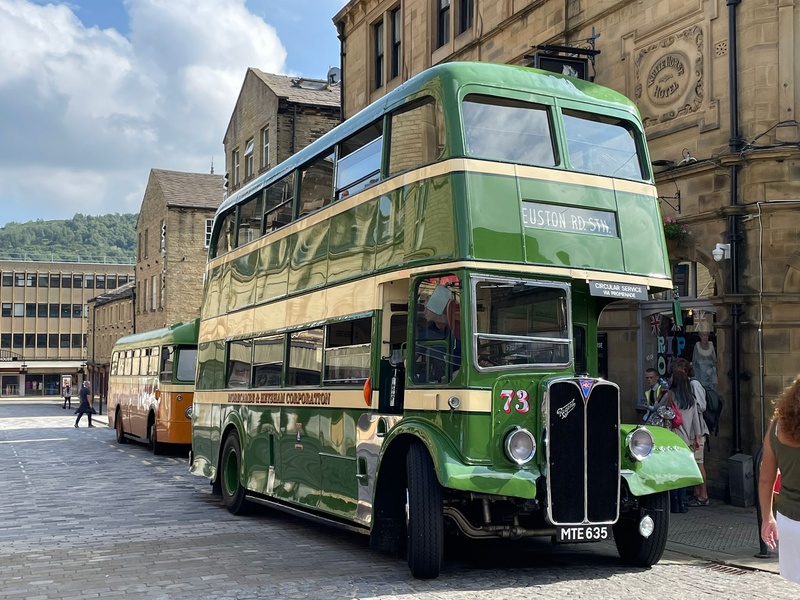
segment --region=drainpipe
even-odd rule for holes
[[[737,14],[736,9],[742,0],[727,0],[728,11],[729,67],[730,133],[729,147],[731,153],[739,153],[743,145],[739,130],[737,31]],[[736,302],[730,305],[731,319],[731,366],[733,417],[733,455],[741,452],[741,426],[740,363],[741,347],[740,322],[743,311],[741,304]],[[731,246],[731,256],[730,291],[735,300],[739,292],[740,253],[739,244],[741,240],[738,217],[732,214],[728,219],[728,239]],[[739,164],[731,164],[730,169],[730,207],[738,206],[738,184]]]
[[[294,155],[296,151],[296,131],[297,109],[297,103],[293,104],[292,129],[291,154]]]
[[[340,72],[341,72],[339,85],[340,87],[340,122],[345,121],[345,80],[344,73],[346,52],[345,51],[345,37],[344,22],[340,21],[337,25],[338,37],[340,44]]]

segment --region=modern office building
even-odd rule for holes
[[[25,397],[60,396],[62,377],[70,376],[74,386],[82,381],[87,371],[87,304],[89,299],[131,281],[134,273],[132,264],[121,264],[85,262],[48,262],[36,260],[0,260],[0,395],[4,397]]]

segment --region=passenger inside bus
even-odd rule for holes
[[[460,339],[457,329],[457,300],[446,286],[440,284],[435,286],[431,294],[426,297],[421,296],[418,305],[418,320],[417,337],[416,366],[414,378],[416,383],[446,383],[452,380],[460,367],[461,354]]]

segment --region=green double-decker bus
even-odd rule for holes
[[[669,490],[701,482],[692,452],[670,430],[621,423],[619,386],[597,377],[597,322],[603,308],[617,299],[641,299],[672,287],[657,199],[642,126],[635,106],[620,94],[584,81],[523,67],[477,63],[448,63],[424,71],[223,201],[215,218],[202,306],[193,419],[191,473],[208,478],[230,511],[238,514],[256,502],[369,534],[372,547],[406,556],[413,575],[424,579],[439,575],[445,534],[475,539],[544,536],[567,543],[614,539],[622,560],[647,567],[660,559],[669,533]]]

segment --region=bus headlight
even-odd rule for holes
[[[655,445],[652,434],[645,427],[638,427],[627,436],[626,442],[630,456],[637,461],[643,461],[652,453]]]
[[[505,451],[508,458],[515,463],[519,465],[523,465],[527,463],[534,457],[536,450],[536,444],[535,439],[529,431],[521,427],[517,426],[508,433],[505,439]]]
[[[186,418],[191,420],[193,413],[193,408],[194,407],[190,406],[185,410],[185,414]]]

